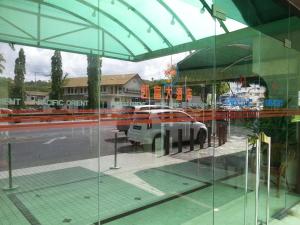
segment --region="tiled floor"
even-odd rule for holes
[[[244,188],[244,176],[239,175],[235,172],[218,169],[214,171],[215,185],[211,185],[212,175],[211,166],[193,162],[179,162],[153,168],[147,167],[134,171],[134,175],[144,183],[140,184],[117,178],[128,175],[125,171],[117,176],[101,173],[99,177],[97,172],[81,167],[73,167],[15,177],[14,182],[19,185],[19,188],[11,192],[0,191],[0,225],[63,225],[67,224],[78,225],[90,225],[100,218],[102,224],[117,225],[208,225],[212,224],[233,225],[242,225],[246,219],[248,225],[252,225],[254,212],[254,193],[250,184],[247,198],[247,208],[244,212],[245,201]],[[271,198],[272,206],[276,211],[283,206],[283,201],[290,197],[289,202],[297,202],[300,198],[291,195],[284,199],[272,193]],[[0,179],[0,187],[7,185],[7,179]],[[157,191],[146,191],[149,186]],[[262,195],[267,192],[262,191]]]
[[[288,211],[287,216],[280,220],[276,220],[276,219],[272,221],[270,225],[296,225],[300,224],[300,204],[298,204],[289,210]]]

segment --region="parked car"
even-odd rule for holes
[[[136,106],[123,106],[117,114],[117,119],[116,126],[119,131],[124,132],[125,132],[126,136],[130,127],[131,121],[132,123],[134,113],[138,111],[144,110],[163,109],[170,109],[170,107],[169,106],[157,105],[140,105]]]
[[[152,145],[152,149],[154,149],[155,141],[156,138],[161,138],[165,136],[166,130],[170,130],[170,137],[173,143],[178,142],[178,130],[182,128],[182,141],[190,141],[190,128],[194,128],[194,140],[198,143],[204,143],[206,139],[207,135],[207,127],[202,123],[197,121],[192,117],[184,111],[168,109],[157,109],[155,110],[145,110],[136,112],[134,115],[133,121],[128,131],[128,140],[133,144],[137,143],[140,144],[148,144]]]

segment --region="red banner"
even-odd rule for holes
[[[192,89],[191,88],[187,88],[186,91],[186,100],[190,102],[192,99]]]
[[[178,101],[182,101],[182,96],[183,92],[182,88],[177,88],[176,91],[176,100]]]
[[[143,99],[147,99],[151,96],[150,95],[149,85],[143,84],[141,87],[141,98]]]
[[[154,99],[156,100],[160,100],[161,98],[161,86],[156,86],[158,85],[154,86]]]
[[[169,86],[168,85],[165,89],[165,96],[166,94],[165,98],[167,99],[171,99],[172,97],[172,88]]]

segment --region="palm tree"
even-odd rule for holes
[[[1,63],[5,62],[5,60],[2,54],[0,52],[0,74],[2,74],[2,73],[5,68],[3,64]]]

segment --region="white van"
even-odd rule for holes
[[[150,144],[154,146],[156,138],[164,137],[167,129],[170,131],[170,137],[173,143],[178,141],[178,130],[181,129],[182,131],[182,141],[190,141],[190,128],[194,128],[194,140],[198,143],[204,143],[206,139],[207,135],[207,129],[205,124],[196,121],[195,119],[185,112],[179,110],[165,109],[155,109],[153,110],[145,110],[136,112],[134,115],[133,121],[128,131],[128,140],[133,144],[137,143],[140,144]]]

